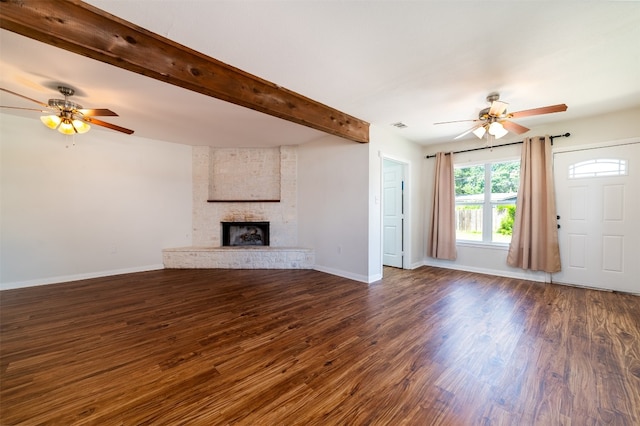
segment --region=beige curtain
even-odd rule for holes
[[[441,152],[436,154],[436,163],[434,193],[430,231],[427,252],[428,256],[440,259],[455,260],[457,256],[456,250],[455,229],[455,194],[453,160],[453,153],[447,154]]]
[[[513,228],[513,233],[507,259],[507,263],[511,266],[537,271],[554,272],[560,271],[561,267],[558,241],[557,224],[552,163],[551,140],[547,137],[525,138],[522,148],[520,175],[520,184],[517,198],[515,222]]]

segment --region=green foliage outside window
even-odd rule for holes
[[[484,173],[484,165],[476,166],[458,168],[454,168],[454,175],[456,195],[467,195],[480,194],[484,193],[484,186],[485,180]]]
[[[510,162],[494,163],[491,167],[491,193],[517,193],[519,184],[519,173],[520,165],[518,161]],[[485,172],[484,165],[455,168],[454,175],[456,195],[467,195],[480,194],[484,193],[485,177]]]
[[[496,232],[503,235],[512,235],[513,230],[513,226],[515,219],[516,205],[502,205],[497,207],[498,212],[502,212],[506,211],[507,215],[501,220],[500,225]]]
[[[510,162],[496,163],[492,164],[491,177],[491,193],[517,193],[519,188],[520,163],[516,161],[517,162]]]

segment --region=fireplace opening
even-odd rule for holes
[[[222,228],[222,246],[269,246],[269,222],[221,222]]]

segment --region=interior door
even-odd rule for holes
[[[404,216],[403,207],[404,165],[384,158],[383,163],[383,264],[389,266],[403,268],[403,222]]]
[[[562,271],[553,275],[553,280],[557,282],[640,294],[640,199],[640,142],[621,145],[567,152],[554,153],[554,174],[556,185],[557,210],[559,217],[559,237]]]

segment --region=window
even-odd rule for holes
[[[595,159],[573,164],[569,166],[569,179],[610,176],[620,176],[627,175],[626,161],[618,159]]]
[[[512,229],[515,216],[517,192],[519,184],[520,161],[508,161],[461,167],[456,167],[454,171],[456,198],[456,240],[482,242],[507,243],[511,241]]]

